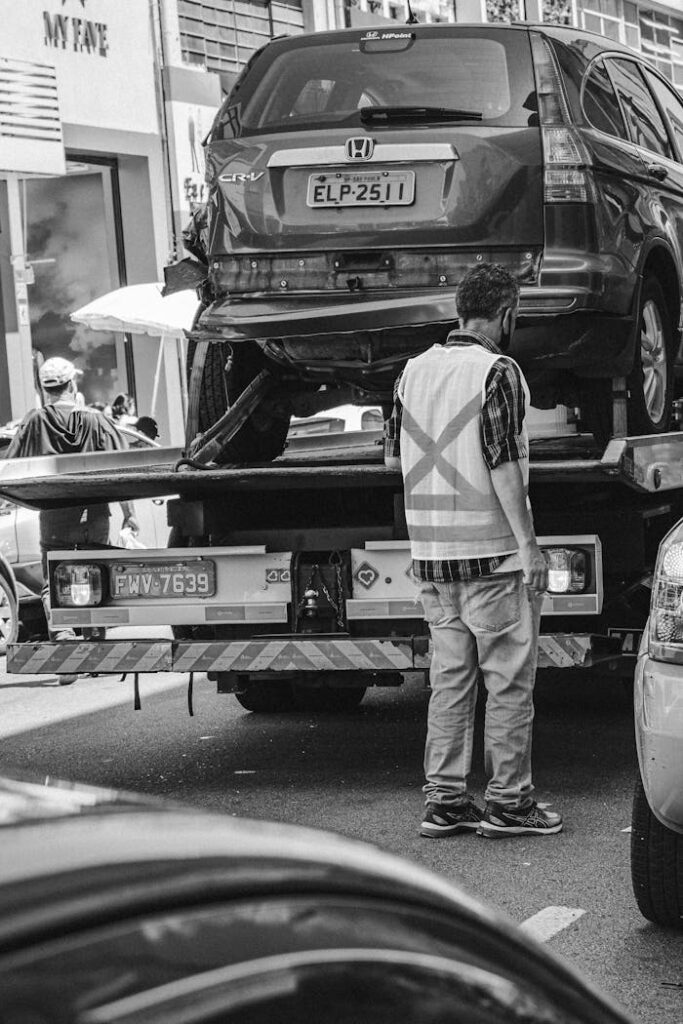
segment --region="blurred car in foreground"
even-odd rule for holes
[[[0,656],[8,643],[16,639],[20,625],[24,626],[26,635],[43,635],[45,628],[45,621],[40,596],[43,580],[39,540],[39,515],[37,511],[19,506],[0,497],[0,637]],[[145,548],[166,547],[168,535],[166,505],[168,498],[142,499],[135,502],[135,515],[140,528],[139,541]],[[118,424],[130,448],[159,448],[158,444],[143,433],[126,424]],[[110,537],[112,544],[118,544],[123,518],[120,506],[112,503]],[[17,423],[0,428],[0,459],[3,459],[16,430]],[[14,602],[10,595],[10,590],[14,591]]]
[[[157,1024],[225,1021],[254,1024],[308,1020],[346,1024],[449,1022],[453,1024],[627,1024],[627,1017],[564,964],[504,919],[456,887],[410,863],[328,833],[199,812],[124,794],[52,782],[45,786],[8,778],[0,780],[0,1015],[3,1024]]]
[[[642,639],[636,667],[634,695],[635,725],[639,772],[634,798],[631,839],[631,862],[633,890],[640,910],[647,919],[662,925],[683,929],[683,523],[682,519],[661,542],[653,580],[650,617]]]

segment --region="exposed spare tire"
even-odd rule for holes
[[[203,433],[216,422],[236,401],[245,389],[268,363],[255,342],[244,342],[233,346],[222,342],[198,343],[191,339],[188,343],[187,360],[187,373],[190,391],[188,423],[188,443],[198,433]],[[219,463],[268,462],[280,455],[284,449],[291,415],[290,403],[285,392],[276,392],[266,397],[226,447],[219,458]]]

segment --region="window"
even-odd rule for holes
[[[666,116],[677,146],[679,159],[683,162],[683,101],[673,90],[665,85],[657,76],[646,70],[646,77],[650,86]]]
[[[631,138],[636,144],[650,151],[669,158],[673,156],[665,126],[653,98],[648,89],[641,70],[635,61],[614,58],[607,62],[612,77],[623,106]]]
[[[583,97],[583,106],[586,116],[592,125],[599,130],[613,136],[624,139],[628,139],[628,135],[623,119],[617,96],[607,72],[603,61],[600,60],[593,64],[585,83]]]
[[[426,30],[424,35],[397,50],[368,51],[358,38],[334,39],[324,42],[291,40],[267,49],[248,72],[239,91],[239,117],[226,103],[215,124],[215,137],[229,137],[236,134],[307,129],[320,130],[335,124],[348,127],[359,126],[358,109],[369,106],[427,106],[464,109],[478,115],[475,120],[510,126],[528,125],[534,88],[530,53],[527,36],[490,29],[484,33],[472,28],[453,35],[445,26]]]
[[[185,63],[201,66],[230,78],[244,66],[252,53],[274,36],[302,32],[304,27],[302,0],[275,0],[269,5],[252,1],[235,4],[234,0],[178,0],[178,9],[182,58]]]

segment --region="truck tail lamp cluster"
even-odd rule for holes
[[[412,575],[409,541],[368,541],[364,548],[352,550],[353,598],[347,601],[348,619],[415,618],[422,616],[418,586]],[[597,615],[602,611],[603,589],[601,544],[597,535],[559,536],[537,538],[549,567],[549,582],[542,609],[543,615]]]
[[[586,550],[568,547],[550,547],[542,549],[548,565],[549,582],[547,591],[552,594],[583,593],[586,589],[588,578],[588,559]]]
[[[649,636],[649,653],[654,660],[683,663],[683,525],[678,523],[663,540],[659,549],[653,582],[650,613]]]
[[[103,566],[91,563],[60,563],[54,573],[54,594],[57,604],[61,607],[88,607],[97,606],[102,603],[104,591]]]
[[[591,161],[587,150],[571,123],[568,105],[560,72],[550,42],[539,33],[532,32],[531,37],[544,159],[544,203],[591,203],[596,200],[592,176],[590,171]]]

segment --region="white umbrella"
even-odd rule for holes
[[[182,337],[184,330],[190,330],[199,303],[194,290],[184,290],[165,297],[161,296],[162,283],[147,283],[124,287],[103,295],[70,315],[71,319],[94,330],[119,331],[156,336],[162,335]]]
[[[196,294],[193,290],[184,290],[162,298],[162,284],[153,282],[123,287],[99,297],[71,314],[71,320],[94,330],[126,332],[160,337],[150,414],[154,416],[155,412],[165,339],[170,338],[183,339],[185,330],[190,329],[199,304]]]

